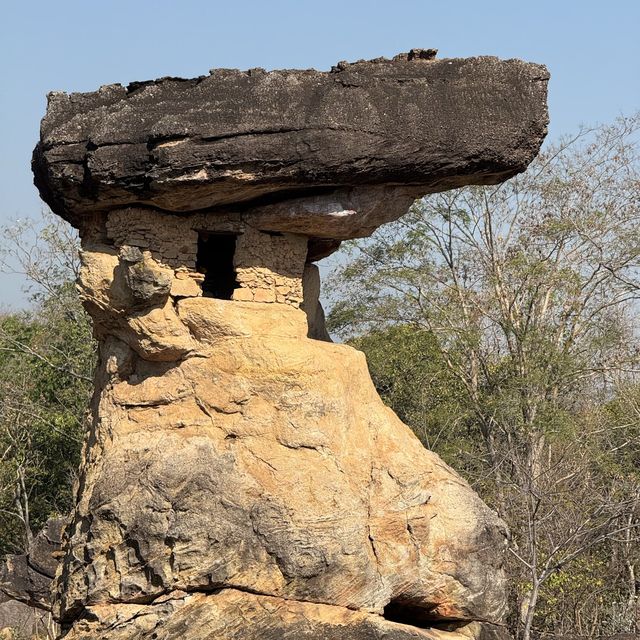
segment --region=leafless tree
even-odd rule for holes
[[[333,282],[337,292],[332,319],[345,335],[385,324],[409,324],[436,335],[446,366],[461,384],[483,443],[485,463],[476,483],[514,530],[512,554],[519,564],[526,587],[520,594],[520,638],[531,640],[541,587],[553,576],[588,551],[612,541],[629,547],[637,542],[638,484],[628,483],[624,492],[602,484],[592,469],[591,433],[582,420],[590,401],[606,402],[620,384],[635,380],[640,369],[637,314],[640,291],[640,155],[640,114],[579,134],[547,148],[525,173],[497,187],[469,188],[433,195],[418,202],[407,216],[351,247],[351,257]],[[635,435],[619,445],[618,454],[639,444]],[[628,606],[633,607],[638,593],[630,588]]]

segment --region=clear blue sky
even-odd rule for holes
[[[551,138],[573,131],[582,123],[604,122],[640,108],[640,0],[471,1],[389,0],[179,0],[1,0],[0,11],[0,225],[15,218],[37,216],[42,206],[31,181],[30,157],[46,105],[45,95],[49,90],[92,91],[102,84],[148,79],[168,75],[190,77],[205,74],[213,67],[317,68],[328,69],[337,61],[393,55],[414,47],[439,48],[439,57],[490,55],[545,63],[551,71],[550,96]],[[20,280],[0,275],[0,306],[23,304]]]

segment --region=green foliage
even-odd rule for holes
[[[89,321],[81,306],[69,270],[49,269],[47,287],[40,287],[35,291],[33,307],[29,310],[0,316],[0,482],[0,553],[20,552],[28,548],[32,535],[38,531],[49,516],[68,512],[72,506],[72,487],[84,434],[85,415],[92,387],[91,379],[95,356],[95,348]],[[60,236],[50,224],[43,232],[46,242],[54,244],[55,251],[61,251]],[[73,262],[76,247],[74,243],[65,245]]]

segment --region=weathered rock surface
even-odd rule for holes
[[[190,594],[175,592],[159,599],[152,605],[127,605],[116,608],[112,606],[89,607],[87,619],[76,626],[66,640],[163,640],[186,637],[201,640],[316,640],[468,640],[477,629],[477,624],[458,630],[419,629],[412,626],[389,621],[378,615],[333,606],[291,601],[278,598],[247,593],[232,589],[223,589],[213,594]]]
[[[525,169],[541,147],[548,119],[546,104],[547,70],[540,65],[489,57],[434,60],[435,52],[415,51],[395,58],[339,65],[330,72],[315,71],[213,70],[210,75],[189,80],[169,78],[123,86],[108,85],[93,93],[78,94],[52,93],[41,131],[41,141],[35,150],[33,166],[41,195],[54,211],[79,227],[82,217],[95,211],[144,204],[175,212],[201,210],[263,199],[281,199],[341,188],[372,186],[401,187],[401,195],[415,197],[463,185],[497,183]],[[327,237],[334,221],[341,237],[365,234],[351,221],[347,228],[331,211],[323,228]],[[297,231],[313,237],[318,229],[317,217],[303,211],[296,225]],[[396,218],[407,210],[397,206]]]
[[[65,519],[57,517],[49,519],[43,529],[34,537],[29,554],[9,555],[0,566],[0,590],[11,599],[45,611],[51,611],[51,583],[56,573],[60,561],[62,538],[62,534],[65,523]]]
[[[107,259],[111,247],[95,245],[84,248],[83,294],[98,326],[110,329],[102,345],[89,445],[80,478],[79,500],[57,584],[55,613],[67,624],[79,617],[68,638],[403,638],[478,637],[481,622],[500,623],[505,611],[503,561],[506,538],[504,526],[457,474],[425,448],[381,401],[369,377],[363,355],[348,346],[308,338],[309,325],[306,313],[290,305],[185,297],[159,303],[172,310],[164,325],[137,330],[159,306],[124,314],[106,308],[101,302],[121,295],[127,279],[117,280],[118,264],[128,264],[129,251]],[[166,340],[171,353],[178,335],[190,348],[171,362],[154,358]],[[147,256],[146,270],[164,271]]]

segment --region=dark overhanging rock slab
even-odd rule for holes
[[[435,52],[416,50],[393,58],[339,65],[328,72],[315,71],[213,70],[210,75],[192,79],[165,78],[149,82],[103,86],[97,92],[80,94],[52,93],[33,161],[36,186],[53,211],[78,226],[86,213],[140,204],[180,212],[252,204],[268,204],[290,198],[329,192],[339,188],[379,186],[397,187],[414,196],[470,184],[496,184],[524,170],[537,153],[545,135],[548,119],[546,103],[548,72],[543,65],[486,57],[434,60]]]

